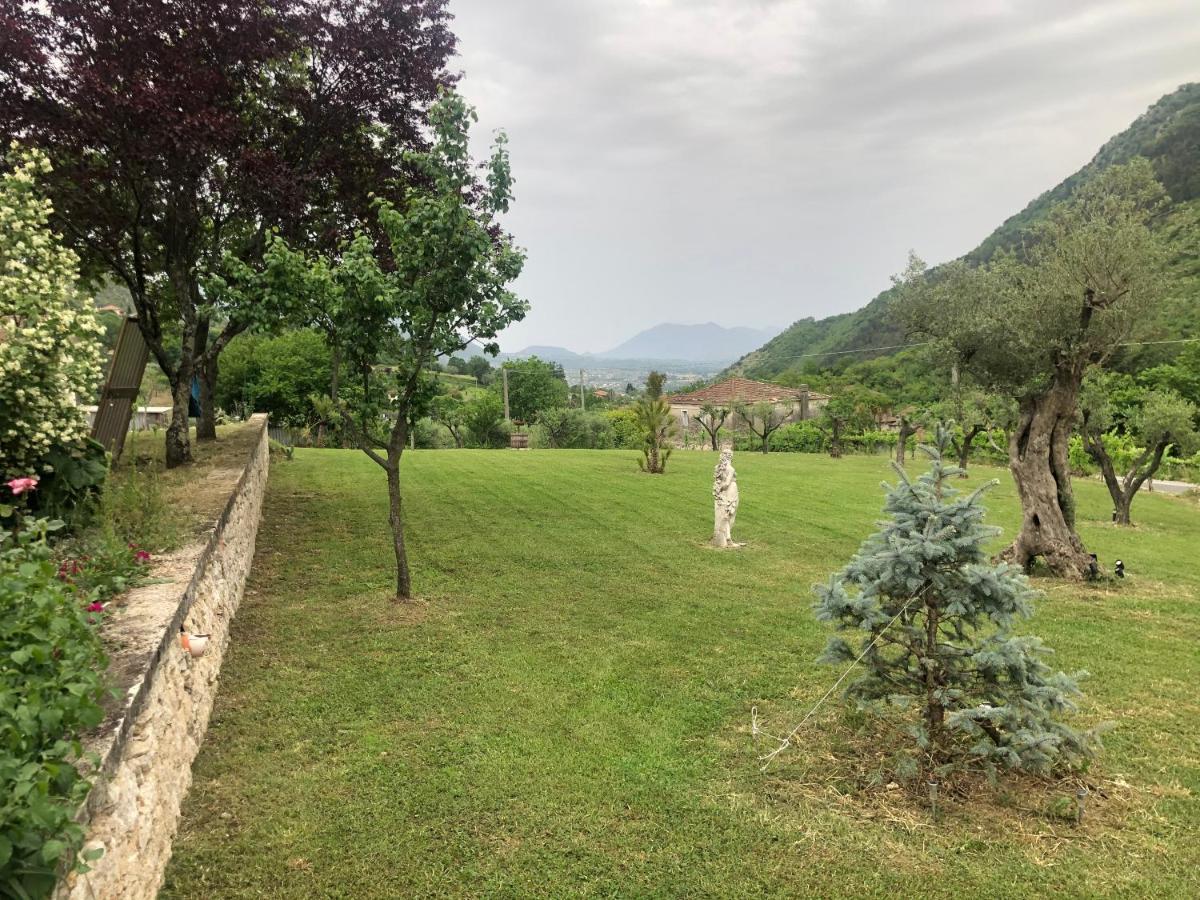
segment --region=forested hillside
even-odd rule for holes
[[[1200,334],[1200,83],[1191,83],[1160,99],[1127,129],[1107,142],[1088,164],[1004,222],[965,258],[972,262],[985,261],[1002,249],[1013,247],[1026,229],[1039,220],[1054,203],[1064,199],[1080,184],[1108,166],[1140,155],[1149,159],[1173,202],[1160,227],[1166,230],[1173,250],[1172,264],[1179,279],[1171,297],[1157,307],[1154,317],[1145,323],[1140,337],[1145,340],[1163,340]],[[858,311],[818,320],[804,318],[730,367],[751,377],[786,381],[806,377],[821,369],[843,370],[873,356],[892,356],[895,349],[872,353],[845,352],[904,343],[904,331],[889,315],[890,288]],[[1172,357],[1178,345],[1148,345],[1127,350],[1120,363],[1128,367],[1151,365]],[[901,355],[911,360],[912,350]],[[875,369],[889,364],[876,362]]]

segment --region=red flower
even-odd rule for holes
[[[86,607],[88,612],[94,613],[103,612],[105,608],[104,604],[100,602],[93,602]]]
[[[143,564],[148,563],[151,558],[151,554],[144,550],[137,550],[134,555],[137,562]]]

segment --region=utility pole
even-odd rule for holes
[[[511,422],[509,402],[508,377],[508,368],[502,367],[503,398],[504,416],[506,422]]]
[[[580,369],[580,395],[581,411],[586,411],[586,405],[584,383],[584,377],[585,373],[583,369]]]

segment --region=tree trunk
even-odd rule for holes
[[[967,472],[969,457],[974,441],[983,430],[982,426],[976,425],[965,432],[961,443],[958,449],[958,465],[961,470],[960,477],[964,478],[968,477]]]
[[[166,372],[172,388],[172,416],[165,437],[166,468],[173,468],[192,462],[191,446],[189,434],[189,402],[196,352],[196,340],[200,325],[197,320],[195,300],[198,293],[194,278],[186,265],[178,261],[168,267],[168,279],[179,308],[181,329],[179,361],[173,372]]]
[[[192,459],[188,420],[191,376],[191,365],[181,362],[176,377],[172,383],[172,410],[171,419],[166,432],[166,468],[173,468],[190,463]]]
[[[335,340],[332,345],[331,354],[330,387],[330,397],[336,409],[339,399],[341,352],[340,344]],[[317,443],[318,448],[324,446],[326,430],[326,422],[323,416],[318,424]]]
[[[909,439],[914,432],[910,422],[905,418],[901,416],[899,427],[896,456],[896,462],[903,467],[905,460],[905,453]]]
[[[761,436],[761,452],[765,455],[769,453],[769,431]]]
[[[197,440],[216,440],[216,422],[214,397],[218,374],[218,359],[216,355],[204,357],[198,370],[200,393],[200,414],[197,424]]]
[[[718,443],[718,430],[713,430],[709,432],[710,436],[712,450],[715,451],[719,450]]]
[[[396,564],[396,600],[411,600],[411,581],[406,552],[403,526],[401,489],[399,471],[400,453],[393,455],[389,454],[385,469],[387,476],[389,503],[389,521],[393,538],[393,546]]]
[[[833,418],[831,425],[830,454],[831,458],[839,458],[842,456],[841,435],[841,424],[839,420]]]
[[[926,641],[923,651],[924,676],[926,691],[926,701],[925,716],[932,766],[936,768],[942,763],[944,753],[943,740],[945,708],[936,695],[940,687],[941,677],[936,664],[938,659],[938,638],[939,612],[935,599],[928,597],[931,592],[927,592],[925,603],[926,631]]]
[[[999,557],[1029,570],[1040,556],[1055,576],[1076,579],[1090,579],[1098,574],[1096,562],[1087,552],[1075,529],[1075,507],[1068,460],[1068,444],[1075,416],[1081,372],[1060,369],[1049,387],[1043,393],[1022,398],[1018,425],[1011,434],[1009,444],[1010,467],[1022,505],[1022,525],[1016,539]]]

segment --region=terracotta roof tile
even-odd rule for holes
[[[668,402],[672,404],[693,404],[700,405],[707,403],[726,405],[735,403],[778,402],[799,401],[805,390],[738,377],[734,377],[702,389],[686,394],[677,394],[669,397]],[[813,391],[807,391],[810,400],[827,400],[829,396]]]

